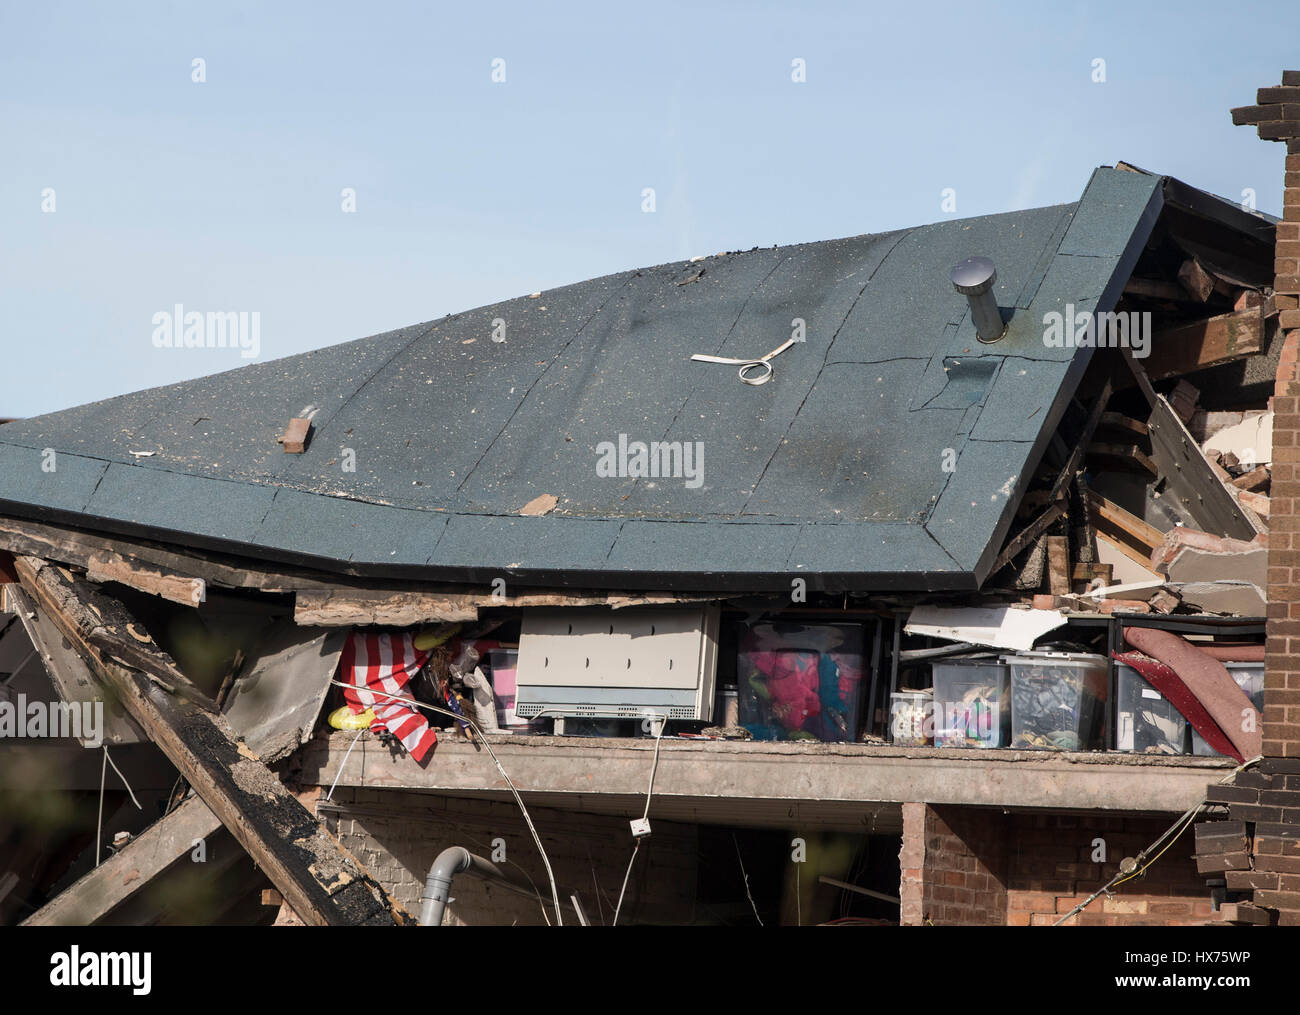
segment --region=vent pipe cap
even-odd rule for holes
[[[981,256],[974,256],[959,263],[951,270],[950,279],[956,291],[967,297],[978,338],[983,343],[995,342],[1005,334],[1006,327],[996,300],[991,291],[997,279],[995,267],[991,259]]]
[[[991,259],[981,256],[975,256],[962,261],[952,269],[950,277],[956,291],[965,295],[979,295],[989,291],[996,282],[996,269]]]

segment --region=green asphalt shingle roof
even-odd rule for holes
[[[0,511],[213,549],[346,572],[487,583],[499,575],[528,583],[707,589],[788,588],[796,575],[824,589],[973,589],[983,580],[1015,513],[1015,479],[1034,467],[1092,352],[1044,346],[1043,314],[1071,302],[1079,311],[1113,307],[1160,210],[1161,177],[1100,168],[1076,204],[937,223],[897,232],[737,253],[611,275],[361,340],[12,423],[0,427]],[[597,476],[597,444],[627,440],[703,442],[703,482]],[[951,266],[976,253],[996,262],[998,304],[1014,309],[1005,338],[991,346],[977,342],[965,299],[947,281]],[[790,337],[793,318],[806,321],[806,340],[777,356],[771,383],[744,386],[732,366],[691,362],[692,353],[758,357]],[[315,405],[313,438],[305,455],[287,455],[276,441],[288,420]],[[542,493],[559,500],[545,517],[521,517],[518,510]],[[41,470],[45,448],[57,451],[56,471]],[[496,319],[506,321],[506,342],[491,341]],[[344,448],[354,449],[356,472],[343,472]],[[955,471],[943,469],[947,448],[956,455]]]

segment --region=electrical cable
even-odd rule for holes
[[[401,702],[448,716],[453,719],[466,722],[471,726],[482,742],[507,785],[521,811],[522,815],[542,858],[549,879],[558,926],[563,926],[562,912],[556,883],[551,865],[539,835],[517,789],[499,760],[477,723],[450,710],[391,693],[358,686],[331,679],[329,683],[355,691],[360,690],[383,696],[387,699]]]
[[[641,820],[647,820],[652,798],[654,784],[656,776],[661,743],[669,716],[657,716],[646,717],[658,720],[655,749],[644,811]],[[635,842],[633,853],[626,870],[611,926],[617,926],[618,918],[631,872],[642,840],[638,837]]]
[[[1170,848],[1206,805],[1207,800],[1203,798],[1183,814],[1161,836],[1137,854],[1133,871],[1120,871],[1087,899],[1055,922],[1052,926],[1059,926],[1085,909],[1102,894],[1109,894],[1112,888],[1141,876]],[[1229,782],[1240,772],[1262,760],[1262,756],[1257,756],[1244,762],[1219,781],[1219,786]],[[1150,852],[1160,846],[1166,839],[1170,839],[1155,855],[1143,863]]]

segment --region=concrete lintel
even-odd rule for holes
[[[1232,766],[1226,759],[1091,753],[1064,753],[1002,750],[906,749],[851,744],[726,742],[665,739],[654,789],[656,800],[703,807],[710,802],[811,802],[856,804],[898,804],[914,801],[1023,809],[1179,813],[1201,800],[1208,784],[1222,778]],[[493,736],[491,745],[521,792],[546,794],[548,798],[644,797],[654,746],[653,739],[620,739]],[[341,733],[317,738],[301,751],[303,782],[383,789],[410,789],[466,795],[502,792],[507,788],[487,753],[446,737],[423,767],[401,753],[394,754],[366,734],[356,746],[341,775],[338,770],[354,735]]]

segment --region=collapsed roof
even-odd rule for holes
[[[825,590],[978,589],[1011,525],[1024,477],[1035,468],[1094,351],[1044,344],[1044,315],[1072,304],[1077,313],[1113,309],[1161,213],[1211,215],[1233,234],[1258,233],[1261,219],[1168,178],[1102,167],[1075,204],[938,223],[898,232],[729,254],[617,274],[336,346],[4,425],[0,432],[0,512],[349,574],[484,583],[502,575],[524,584],[637,588],[788,589],[794,574]],[[679,442],[703,449],[701,478],[597,474],[604,441],[616,445],[626,442]],[[992,258],[998,271],[994,295],[1009,320],[1006,336],[990,346],[977,341],[967,302],[947,281],[952,265],[976,253]],[[769,384],[742,384],[734,367],[690,360],[694,354],[757,359],[789,338],[799,318],[806,338],[775,357]],[[315,429],[304,454],[286,454],[276,441],[290,418],[310,414]],[[520,515],[525,505],[548,494],[557,504],[542,516]],[[41,469],[48,448],[57,451],[57,469]]]

